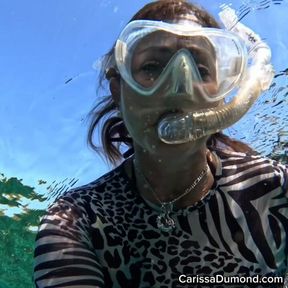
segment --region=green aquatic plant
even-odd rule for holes
[[[36,232],[41,216],[45,214],[45,210],[37,209],[37,205],[38,204],[32,205],[36,207],[36,208],[32,208],[26,204],[23,204],[23,199],[25,199],[25,203],[32,201],[39,204],[45,201],[45,197],[35,192],[34,188],[23,184],[21,179],[18,179],[14,177],[8,179],[1,173],[0,184],[0,260],[0,288],[27,288],[34,287],[32,282],[33,260],[34,241],[35,241]],[[15,211],[12,216],[6,213],[11,212]]]
[[[10,288],[4,281],[0,280],[0,288]]]

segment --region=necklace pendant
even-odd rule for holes
[[[173,207],[173,203],[169,203],[165,204],[162,204],[161,208],[161,212],[159,216],[157,218],[157,226],[160,230],[164,232],[168,232],[172,231],[175,227],[175,221],[170,215],[170,214],[172,211]]]

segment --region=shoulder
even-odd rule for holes
[[[123,164],[103,175],[99,178],[89,183],[69,190],[61,195],[60,198],[68,201],[72,203],[80,200],[84,201],[93,200],[99,200],[103,198],[107,198],[118,191],[123,190],[127,184],[127,178],[123,169]]]
[[[54,214],[58,211],[64,211],[73,210],[76,216],[77,213],[78,217],[94,219],[97,216],[109,214],[112,206],[114,206],[116,201],[124,201],[128,197],[126,191],[129,190],[129,182],[123,168],[123,163],[121,165],[97,179],[89,183],[69,190],[60,195],[49,208],[48,211],[50,214]]]
[[[288,177],[287,166],[281,164],[276,161],[260,155],[249,155],[244,153],[225,150],[218,150],[214,152],[220,158],[221,166],[221,175],[220,184],[227,187],[231,185],[230,189],[260,189],[267,192],[277,189],[287,193],[288,186],[287,179]]]

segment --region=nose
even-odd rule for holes
[[[179,95],[186,95],[192,99],[190,100],[194,99],[194,93],[195,95],[194,86],[195,82],[199,81],[198,77],[199,73],[197,66],[190,52],[186,49],[180,49],[177,53],[174,57],[176,57],[171,61],[170,65],[172,65],[171,70],[170,86],[170,91],[169,95],[174,96]]]

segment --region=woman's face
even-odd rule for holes
[[[135,48],[131,62],[131,71],[134,78],[142,87],[151,87],[157,79],[175,53],[181,49],[185,49],[191,53],[203,81],[201,83],[201,90],[198,83],[194,83],[194,91],[193,96],[183,93],[170,95],[167,91],[169,79],[153,94],[149,96],[145,96],[141,95],[131,88],[125,81],[121,80],[121,87],[120,108],[124,122],[130,135],[133,139],[134,143],[141,147],[148,152],[157,154],[165,153],[169,154],[172,150],[195,151],[205,146],[207,137],[198,140],[194,142],[189,142],[184,144],[170,145],[164,143],[159,139],[157,131],[158,125],[161,118],[170,113],[177,112],[193,112],[218,106],[220,102],[207,102],[202,96],[203,89],[208,93],[213,94],[217,89],[216,81],[215,58],[215,54],[211,48],[211,44],[206,41],[205,38],[195,37],[193,42],[185,37],[176,37],[172,34],[163,31],[152,33],[144,37],[143,41]]]

